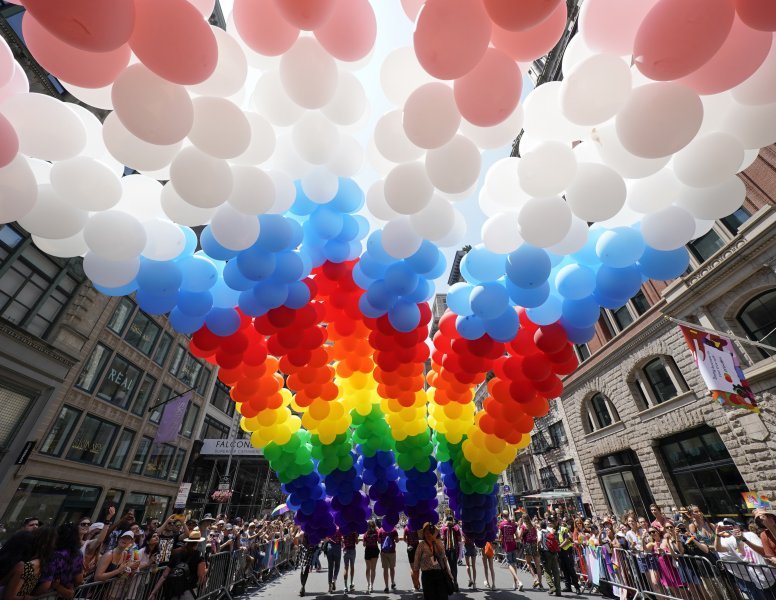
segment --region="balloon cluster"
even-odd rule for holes
[[[436,523],[440,519],[437,510],[438,505],[437,490],[437,476],[436,472],[437,462],[433,456],[429,455],[429,468],[424,471],[416,468],[402,469],[399,486],[404,495],[405,508],[404,510],[408,517],[409,527],[414,530],[420,530],[426,522]],[[427,432],[420,441],[426,440],[430,445],[430,436]]]

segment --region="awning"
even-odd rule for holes
[[[569,491],[549,491],[536,494],[521,496],[525,500],[551,500],[570,499],[574,499],[579,495]]]

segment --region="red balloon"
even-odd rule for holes
[[[744,23],[753,29],[772,32],[776,30],[776,3],[766,0],[735,0],[735,6],[738,15]]]
[[[65,2],[53,2],[49,0],[24,0],[24,6],[49,32],[71,46],[88,52],[107,52],[115,50],[128,42],[136,23],[134,0],[69,0]]]
[[[520,406],[527,415],[537,418],[545,416],[549,411],[549,405],[547,400],[543,397],[537,395],[535,399],[531,402]]]
[[[532,385],[528,384],[524,379],[518,382],[512,382],[509,386],[509,395],[513,401],[522,404],[533,401],[536,395],[536,392]]]
[[[377,31],[377,24],[375,14],[368,0],[337,0],[330,18],[315,30],[314,34],[316,38],[327,52],[337,59],[350,62],[358,60],[368,55],[374,45]]]
[[[537,25],[524,31],[509,31],[494,24],[491,36],[491,41],[494,47],[500,50],[513,59],[522,62],[528,62],[546,54],[556,45],[566,27],[567,21],[567,8],[565,2],[560,2],[548,17]]]
[[[299,35],[299,29],[290,24],[285,18],[274,0],[235,0],[233,8],[233,14],[237,31],[242,40],[253,50],[258,53],[269,56],[276,56],[282,54],[293,46]]]
[[[551,354],[547,354],[547,358],[549,359],[551,363],[563,363],[568,361],[576,357],[572,348],[569,344],[559,351]],[[555,368],[554,366],[551,368]]]
[[[563,386],[561,380],[556,375],[552,374],[543,380],[534,382],[534,386],[541,395],[548,399],[560,397],[563,390]]]
[[[487,49],[491,33],[492,24],[480,0],[427,0],[418,15],[414,35],[414,46],[416,55],[421,65],[430,75],[442,80],[457,79],[472,70],[480,60]]]
[[[534,336],[535,328],[521,327],[518,331],[518,333],[514,339],[508,344],[513,353],[519,356],[523,356],[536,353],[537,349],[534,342]]]
[[[238,331],[238,332],[223,339],[222,348],[229,353],[242,355],[248,347],[249,343],[248,337],[244,334]]]
[[[241,365],[242,359],[240,355],[232,354],[227,352],[223,350],[219,350],[216,354],[216,361],[219,366],[227,369],[231,368],[235,368]]]
[[[276,0],[279,11],[286,20],[293,26],[304,30],[311,31],[325,24],[332,15],[335,5],[335,0]]]
[[[532,28],[548,18],[561,0],[483,0],[485,8],[493,22],[501,28],[511,31],[521,31]]]
[[[529,379],[533,381],[539,381],[548,377],[551,373],[550,362],[543,354],[534,354],[525,357],[522,364],[523,369],[523,374]]]
[[[534,335],[534,341],[537,347],[543,352],[549,354],[553,354],[562,351],[568,341],[564,328],[558,323],[539,327]]]
[[[482,127],[487,127],[499,124],[512,114],[519,101],[522,89],[522,75],[516,62],[501,51],[494,48],[488,48],[481,60],[470,72],[454,82],[454,98],[462,117],[472,124]]]

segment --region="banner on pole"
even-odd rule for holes
[[[158,444],[175,441],[181,427],[188,404],[192,396],[193,392],[190,390],[177,398],[172,400],[165,405],[164,411],[153,443]]]
[[[697,330],[680,324],[680,329],[697,365],[703,379],[713,398],[723,406],[731,408],[745,408],[754,413],[760,412],[754,395],[746,379],[731,341],[726,337]]]

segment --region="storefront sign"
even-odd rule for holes
[[[769,509],[772,507],[771,502],[768,496],[762,493],[755,491],[749,491],[741,493],[748,509],[752,510],[757,509]]]
[[[192,485],[191,483],[181,483],[179,489],[175,502],[174,507],[177,509],[181,508],[185,508]]]
[[[25,445],[16,460],[15,465],[24,465],[36,444],[37,440],[35,441],[26,441]]]
[[[218,439],[204,439],[200,454],[205,455],[228,456],[228,455],[239,456],[263,456],[263,451],[251,445],[250,440],[242,439],[238,440]]]

